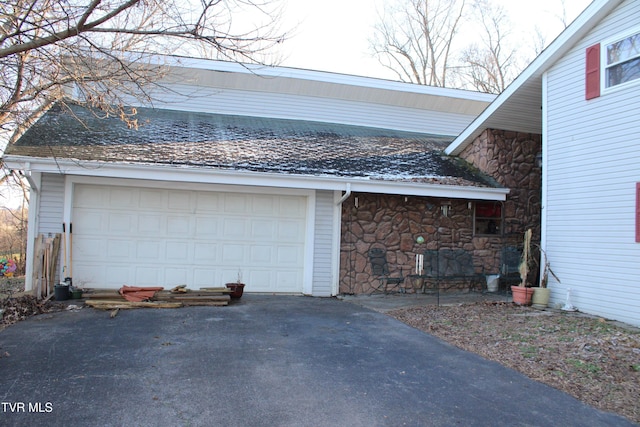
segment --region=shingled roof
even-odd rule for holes
[[[474,169],[460,159],[443,154],[443,150],[452,141],[451,137],[355,126],[283,119],[237,116],[142,108],[137,108],[138,129],[131,129],[117,117],[103,118],[86,108],[76,105],[65,107],[56,105],[40,118],[16,143],[7,148],[5,155],[135,164],[172,165],[231,170],[315,176],[327,176],[487,187],[500,187],[494,180]]]

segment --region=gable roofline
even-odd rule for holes
[[[542,134],[542,77],[545,72],[580,40],[599,22],[624,0],[595,0],[512,82],[444,151],[450,155],[458,155],[477,137],[487,128],[493,128],[531,133]]]

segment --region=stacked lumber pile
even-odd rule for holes
[[[34,294],[37,299],[49,298],[53,296],[55,283],[56,283],[58,259],[60,250],[61,234],[58,233],[47,237],[43,234],[39,234],[35,240],[34,251],[35,258],[33,272]]]
[[[86,299],[85,304],[94,308],[107,310],[148,307],[153,308],[177,308],[185,306],[225,306],[229,304],[230,298],[229,294],[231,291],[227,287],[215,288],[203,288],[199,290],[191,290],[182,285],[167,291],[157,291],[150,299],[143,301],[129,301],[117,290],[103,290],[89,291],[85,292]]]

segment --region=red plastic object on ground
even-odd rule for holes
[[[161,291],[165,288],[161,287],[134,287],[125,285],[119,289],[119,294],[123,296],[127,301],[138,302],[150,300],[154,296],[156,292]]]

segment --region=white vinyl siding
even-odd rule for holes
[[[629,86],[624,90],[613,91],[591,100],[584,100],[584,56],[586,48],[636,25],[640,18],[640,2],[626,1],[604,20],[549,70],[548,76],[545,137],[547,162],[545,168],[547,195],[543,212],[546,217],[546,250],[553,270],[561,280],[560,284],[551,279],[552,303],[563,304],[570,288],[572,304],[582,311],[640,326],[640,244],[635,243],[635,183],[640,181],[640,139],[636,129],[640,121],[640,85]]]
[[[314,256],[313,279],[313,295],[318,296],[331,296],[333,293],[333,256],[334,258],[333,248],[334,212],[336,208],[333,191],[316,191],[316,198],[315,223]]]
[[[43,174],[42,176],[40,193],[41,195],[39,203],[40,207],[39,213],[38,232],[45,235],[58,233],[62,233],[63,212],[64,200],[64,175],[60,174]]]
[[[430,134],[456,136],[476,117],[474,115],[404,107],[309,96],[273,93],[222,88],[206,88],[177,84],[171,87],[174,92],[162,95],[156,94],[157,99],[164,95],[166,103],[158,101],[153,103],[157,108],[180,109],[199,112],[315,121],[417,132],[425,132]]]

